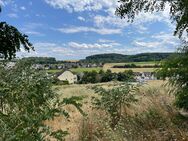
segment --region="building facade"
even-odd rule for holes
[[[77,82],[78,80],[77,79],[77,75],[73,74],[72,72],[67,70],[68,71],[65,71],[58,76],[57,78],[61,81],[67,81],[70,83],[68,84],[73,84]]]

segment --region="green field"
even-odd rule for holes
[[[62,71],[63,70],[54,69],[56,70],[52,69],[54,70],[47,70],[48,73],[52,74],[57,73]]]
[[[97,68],[77,68],[71,69],[71,71],[77,73],[85,72],[88,71],[86,72],[96,71],[98,72],[103,69],[99,67]]]

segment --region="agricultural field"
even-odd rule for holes
[[[103,69],[99,67],[95,68],[76,68],[70,69],[71,71],[77,73],[85,72],[88,71],[86,72],[96,71],[98,72]]]
[[[85,71],[89,72],[93,71],[100,72],[98,71],[103,70],[105,71],[109,69],[110,70],[113,72],[117,73],[122,72],[124,72],[126,70],[132,70],[134,72],[152,72],[156,70],[156,68],[152,67],[154,68],[114,68],[112,67],[116,65],[120,66],[124,66],[126,64],[134,64],[138,66],[145,66],[145,65],[149,66],[153,66],[159,62],[130,62],[128,63],[108,63],[104,64],[103,68],[98,67],[94,68],[75,68],[69,69],[73,72],[76,73],[87,72]],[[47,72],[52,74],[55,73],[61,72],[63,70],[58,70],[59,69],[55,70],[47,70]]]
[[[149,66],[153,66],[159,62],[130,62],[128,63],[108,63],[104,64],[103,69],[105,71],[109,69],[113,72],[117,72],[116,73],[125,71],[126,70],[132,70],[134,72],[152,72],[156,70],[156,68],[152,67],[154,68],[113,68],[113,66],[124,66],[126,64],[134,64],[138,66],[145,66],[145,65]]]

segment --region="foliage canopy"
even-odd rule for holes
[[[1,55],[6,59],[11,59],[15,57],[17,51],[20,51],[20,47],[23,46],[23,48],[27,51],[34,50],[34,49],[33,45],[29,42],[28,36],[19,32],[16,28],[10,25],[5,22],[0,22],[0,44],[1,42],[0,51],[0,55]]]
[[[176,23],[176,28],[174,32],[174,34],[179,36],[180,39],[185,31],[188,36],[188,1],[186,0],[119,0],[120,5],[116,10],[116,15],[120,16],[122,18],[127,18],[129,19],[127,20],[132,22],[136,16],[137,15],[142,12],[154,12],[163,11],[168,4],[170,7],[170,14],[172,21],[175,21]]]
[[[159,69],[158,73],[163,79],[168,78],[169,78],[169,81],[172,86],[176,88],[172,90],[175,90],[176,102],[175,104],[180,108],[184,108],[184,109],[188,110],[188,73],[188,45],[184,44],[183,49],[180,49],[180,53],[170,57],[171,58],[167,59],[161,63],[162,67],[162,69]]]

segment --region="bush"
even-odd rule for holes
[[[0,140],[7,141],[9,140],[14,141],[19,141],[23,140],[34,141],[36,140],[41,141],[51,138],[54,138],[58,140],[63,140],[63,137],[69,132],[60,130],[54,131],[44,123],[46,120],[50,120],[57,116],[63,115],[68,118],[69,116],[67,111],[65,111],[63,107],[68,104],[72,104],[76,106],[80,110],[81,104],[76,101],[82,100],[78,97],[74,97],[67,99],[59,100],[59,95],[52,90],[52,81],[45,72],[34,70],[31,63],[23,61],[21,61],[16,64],[16,66],[10,69],[6,69],[2,66],[0,66],[0,108],[1,106],[0,113]]]
[[[105,110],[110,116],[110,123],[113,130],[120,120],[122,116],[122,108],[130,105],[130,103],[136,102],[136,100],[134,96],[134,93],[136,89],[137,88],[132,85],[126,84],[123,86],[115,87],[115,88],[107,90],[101,87],[100,88],[96,87],[94,89],[96,93],[101,97],[99,98],[93,98],[93,103],[96,108]]]
[[[119,72],[117,75],[117,80],[120,81],[134,81],[134,74],[132,70],[127,70],[129,71]]]

